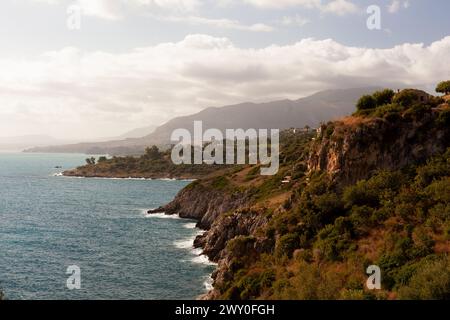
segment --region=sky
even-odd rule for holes
[[[260,102],[281,99],[296,99],[321,90],[367,86],[420,87],[432,92],[437,82],[450,79],[450,2],[446,0],[162,0],[2,0],[0,6],[0,137],[42,134],[72,140],[82,140],[117,136],[134,128],[161,124],[175,117],[190,114],[212,106],[220,106],[248,101]]]

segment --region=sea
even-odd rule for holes
[[[215,267],[200,251],[193,248],[193,239],[202,232],[195,227],[195,221],[188,220],[162,214],[148,216],[145,211],[161,206],[172,200],[190,181],[126,179],[74,178],[60,176],[63,170],[74,168],[83,164],[87,156],[78,154],[50,154],[0,153],[0,289],[8,300],[87,300],[136,299],[140,300],[195,299],[211,288],[211,274]]]

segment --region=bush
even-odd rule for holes
[[[353,226],[349,218],[340,217],[335,221],[334,225],[328,225],[323,229],[319,232],[318,236],[319,240],[317,243],[317,247],[322,253],[324,258],[330,261],[338,261],[342,259],[350,247],[353,230]]]
[[[441,112],[440,113],[437,119],[437,124],[445,128],[450,126],[450,109],[446,109]],[[450,101],[449,102],[450,104]]]
[[[374,97],[370,95],[365,95],[361,97],[357,103],[357,107],[356,105],[358,111],[365,110],[374,109],[377,105],[376,101]]]
[[[281,237],[278,241],[276,249],[276,255],[281,258],[281,257],[286,256],[290,258],[292,257],[293,253],[299,246],[299,238],[298,234],[293,233],[289,233]]]
[[[395,114],[400,114],[400,112],[402,112],[404,108],[400,105],[399,104],[389,103],[391,104],[386,104],[378,108],[373,112],[373,116],[378,117],[386,117],[386,115]]]
[[[400,105],[404,107],[408,107],[418,100],[418,96],[415,92],[408,90],[404,90],[399,93],[396,94],[393,99],[393,102]]]
[[[392,103],[393,98],[395,95],[394,91],[390,89],[383,89],[385,90],[375,92],[373,95],[374,100],[375,98],[376,106],[381,106]]]
[[[398,291],[400,299],[411,300],[450,300],[450,260],[448,256],[444,256],[434,261],[426,263],[416,270],[414,274],[410,279],[408,285],[401,287]]]
[[[431,106],[422,104],[415,104],[405,112],[404,117],[407,119],[415,120],[416,121],[422,119],[425,115],[431,111]]]

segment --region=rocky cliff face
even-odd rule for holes
[[[233,192],[214,189],[199,182],[182,190],[172,202],[165,206],[154,210],[150,210],[149,214],[163,212],[170,215],[177,214],[181,217],[198,220],[198,227],[207,231],[203,234],[197,237],[194,242],[195,248],[203,248],[203,253],[207,255],[211,261],[218,263],[218,267],[213,275],[215,289],[207,294],[204,299],[215,299],[221,294],[220,289],[221,284],[232,276],[232,265],[236,258],[246,256],[256,258],[260,253],[271,251],[271,244],[263,237],[255,237],[257,230],[267,224],[269,218],[260,211],[250,208],[250,198],[248,193]],[[241,237],[249,237],[250,241],[246,242],[245,246],[234,246],[231,251],[227,246],[229,241]]]
[[[226,192],[208,187],[200,183],[195,182],[181,191],[172,202],[163,207],[154,210],[150,210],[148,214],[165,212],[163,213],[170,215],[178,215],[183,218],[198,220],[198,227],[202,229],[209,230],[221,214],[232,211],[244,206],[248,197],[246,193],[232,192]]]
[[[433,155],[444,151],[449,145],[449,127],[435,125],[439,114],[436,110],[415,118],[371,118],[367,119],[357,118],[350,118],[324,125],[320,128],[308,162],[308,168],[310,172],[325,171],[334,179],[344,186],[369,177],[373,171],[382,169],[391,170],[399,169],[413,163],[421,162]]]

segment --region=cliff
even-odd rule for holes
[[[445,126],[435,125],[441,112],[436,109],[429,111],[414,117],[406,115],[400,118],[371,118],[351,117],[321,126],[308,162],[308,168],[310,172],[321,171],[327,172],[331,177],[342,185],[348,185],[369,177],[375,170],[396,170],[415,163],[422,163],[433,155],[444,152],[450,143],[449,128]]]
[[[274,177],[260,177],[253,174],[255,168],[245,167],[199,180],[182,190],[170,204],[148,213],[164,212],[198,220],[198,226],[207,231],[196,239],[194,245],[203,248],[205,254],[219,265],[213,275],[215,288],[203,298],[211,299],[362,299],[445,298],[450,292],[450,281],[438,283],[420,280],[430,278],[427,270],[437,270],[450,280],[450,198],[449,106],[443,105],[416,105],[393,112],[379,112],[375,115],[357,115],[322,125],[314,139],[308,134],[283,134],[281,145],[280,172]],[[365,267],[371,264],[379,265],[383,272],[383,289],[377,292],[368,291],[365,287]],[[427,294],[414,288],[427,287]],[[288,183],[282,183],[286,176],[292,177]]]

